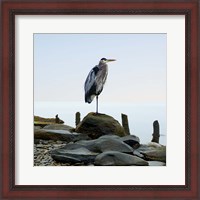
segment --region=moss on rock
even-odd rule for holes
[[[45,118],[38,116],[34,116],[34,124],[35,126],[39,126],[43,127],[47,125],[54,124],[56,123],[56,119],[54,118]],[[60,119],[59,124],[63,124],[64,122],[65,121],[61,120]]]

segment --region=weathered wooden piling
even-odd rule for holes
[[[80,112],[76,112],[75,122],[76,126],[80,123],[81,119],[80,118]]]
[[[128,116],[122,113],[121,115],[122,121],[122,125],[126,134],[129,135],[130,135],[129,125],[128,120]]]
[[[59,116],[58,118],[58,113],[55,117],[55,123],[59,123],[60,121]]]
[[[153,135],[152,133],[153,138],[152,138],[151,142],[154,142],[159,143],[160,132],[159,134],[160,130],[159,129],[159,123],[156,119],[153,123]]]

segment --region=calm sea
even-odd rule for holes
[[[161,133],[160,142],[161,144],[166,145],[166,139],[167,141],[166,134],[166,105],[160,104],[134,104],[128,103],[124,104],[120,103],[105,103],[101,102],[99,106],[99,112],[107,114],[113,117],[121,123],[121,113],[128,115],[129,125],[130,132],[140,138],[141,143],[145,144],[151,141],[152,137],[153,129],[153,122],[158,119],[160,126],[160,135]],[[75,127],[75,113],[80,111],[82,118],[90,112],[95,112],[95,101],[91,104],[87,104],[83,102],[34,102],[34,115],[50,118],[54,118],[57,113],[60,119],[64,120],[65,124]]]

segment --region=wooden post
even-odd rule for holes
[[[153,122],[153,135],[152,133],[153,138],[152,138],[151,142],[154,142],[159,143],[159,139],[160,135],[159,130],[159,123],[157,120]]]
[[[55,123],[59,123],[60,121],[59,116],[58,118],[58,113],[55,117]]]
[[[130,135],[129,125],[128,120],[128,116],[124,114],[121,114],[122,120],[122,125],[126,134],[129,135]]]
[[[75,121],[76,127],[80,122],[80,112],[76,112],[76,117]]]

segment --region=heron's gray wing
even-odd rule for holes
[[[86,94],[88,91],[90,91],[91,88],[95,82],[95,74],[96,74],[94,70],[94,67],[89,73],[86,79],[84,87],[85,91]]]
[[[96,93],[96,75],[99,70],[99,68],[98,67],[94,67],[89,73],[86,79],[84,87],[85,91],[85,101],[89,103],[91,103]]]

